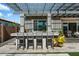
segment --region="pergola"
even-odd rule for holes
[[[78,16],[79,12],[79,3],[8,3],[9,8],[10,7],[15,11],[19,13],[20,12],[24,12],[28,14],[29,15],[35,15],[33,14],[37,15],[40,14],[38,15],[42,15],[40,16],[47,14],[45,13],[50,13],[54,16]]]

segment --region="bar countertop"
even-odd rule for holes
[[[53,36],[53,32],[31,32],[25,33],[21,33],[17,32],[19,33],[12,33],[11,36],[16,36],[14,37],[19,36]]]

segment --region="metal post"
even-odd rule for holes
[[[78,33],[78,24],[79,22],[76,22],[76,30]]]
[[[34,24],[33,23],[34,23],[32,18],[32,32],[34,31],[34,27],[33,29]]]

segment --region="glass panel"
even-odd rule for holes
[[[37,31],[46,31],[47,30],[46,27],[46,20],[35,20],[34,23],[34,30]]]
[[[56,11],[62,4],[60,3],[56,3],[52,10],[52,11]]]
[[[30,4],[28,4],[30,12],[31,11],[43,11],[44,7],[44,3],[34,3],[36,4],[32,3]]]
[[[28,10],[27,6],[29,6],[25,3],[17,3],[17,4],[21,9],[25,11]]]
[[[63,23],[63,32],[66,37],[69,35],[67,35],[68,29],[68,24],[67,23]]]
[[[51,3],[47,3],[44,10],[46,11],[50,11],[51,7],[55,4]]]

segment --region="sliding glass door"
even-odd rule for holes
[[[65,36],[68,37],[74,37],[74,34],[77,30],[77,23],[63,23],[63,31]]]
[[[67,37],[68,28],[68,24],[67,23],[63,23],[63,31],[65,36]]]

